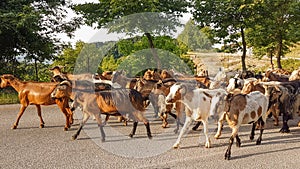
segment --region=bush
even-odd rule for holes
[[[14,104],[19,103],[18,93],[12,89],[8,88],[9,89],[1,89],[0,92],[0,105],[5,104]]]

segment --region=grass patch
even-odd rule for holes
[[[281,60],[281,64],[283,68],[284,69],[290,72],[294,71],[292,70],[297,70],[300,66],[300,60],[296,59],[284,59],[286,60]]]
[[[0,105],[7,104],[14,104],[19,103],[18,93],[16,91],[8,89],[3,89],[1,90],[0,91]]]

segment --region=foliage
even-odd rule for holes
[[[190,49],[194,51],[207,50],[211,50],[212,48],[212,43],[211,43],[209,38],[206,33],[208,31],[209,27],[205,27],[201,29],[197,26],[193,20],[189,20],[186,24],[182,33],[178,35],[177,39],[183,43],[185,43]]]
[[[85,19],[86,24],[93,26],[94,23],[97,23],[97,28],[102,28],[108,24],[113,22],[120,18],[134,14],[143,13],[157,13],[162,12],[168,14],[172,14],[176,16],[181,16],[187,9],[189,2],[180,0],[141,0],[137,1],[133,0],[126,1],[126,3],[122,0],[99,0],[99,3],[88,3],[76,5],[73,5],[73,9],[79,13],[82,14]],[[142,24],[138,25],[137,19],[132,20],[128,20],[127,22],[123,22],[118,29],[115,27],[113,27],[114,31],[119,31],[127,33],[127,27],[129,30],[134,32],[128,32],[129,33],[136,33],[135,31],[140,31],[138,32],[143,33],[146,31],[137,28]],[[155,26],[157,25],[152,25],[151,27],[156,29]],[[139,15],[135,15],[135,17],[139,18]],[[165,26],[161,23],[162,27],[161,28]]]
[[[70,73],[74,71],[74,67],[75,67],[76,60],[78,56],[81,52],[83,47],[85,44],[83,41],[79,41],[75,43],[75,48],[73,49],[74,48],[70,45],[64,49],[60,55],[55,58],[53,63],[51,66],[51,67],[56,66],[64,66],[64,68],[63,70]]]
[[[13,89],[9,88],[5,89],[0,89],[0,105],[5,104],[14,104],[19,103],[18,93]]]
[[[257,8],[255,24],[253,21],[254,26],[247,30],[247,40],[249,45],[253,47],[254,53],[259,56],[266,55],[276,55],[277,59],[277,64],[280,64],[280,58],[285,55],[289,51],[289,47],[293,45],[300,40],[300,34],[299,30],[300,20],[300,2],[293,0],[266,0],[256,4]],[[280,67],[280,65],[277,66]]]
[[[181,25],[178,18],[183,12],[187,12],[187,8],[189,5],[189,1],[175,0],[141,0],[137,1],[133,0],[126,1],[126,3],[122,0],[99,0],[99,3],[87,3],[78,5],[74,5],[73,8],[85,18],[85,23],[91,26],[96,23],[98,28],[107,28],[109,32],[124,33],[132,37],[137,36],[141,34],[145,34],[147,38],[148,42],[148,46],[152,49],[152,54],[154,59],[157,63],[157,67],[159,68],[161,64],[157,55],[156,50],[154,50],[155,46],[153,43],[153,36],[164,35],[169,35],[175,32],[177,26]]]
[[[24,60],[24,62],[17,67],[17,70],[18,68],[19,72],[23,72],[18,75],[14,74],[14,75],[22,80],[27,81],[34,81],[49,82],[52,76],[50,71],[49,70],[49,64],[45,64],[38,63],[37,66],[40,71],[38,73],[39,80],[38,78],[38,81],[34,75],[36,70],[35,69],[36,64],[29,62],[25,62]]]
[[[152,58],[152,54],[150,48],[142,50],[133,53],[125,58],[124,59],[117,68],[125,70],[129,77],[130,76],[140,76],[142,71],[149,69],[155,69],[156,67],[156,63]],[[188,74],[193,74],[193,66],[192,68],[179,57],[172,53],[168,51],[160,49],[155,49],[158,54],[160,60],[162,64],[162,69],[172,69]]]
[[[104,57],[102,61],[100,67],[100,71],[98,72],[108,71],[112,71],[117,70],[119,64],[121,64],[118,62],[122,60],[120,59],[115,59],[113,55],[108,56]]]
[[[100,73],[108,70],[112,71],[118,69],[118,67],[123,61],[127,59],[127,56],[131,55],[135,56],[135,54],[146,49],[149,49],[148,44],[147,38],[144,36],[140,36],[132,38],[124,39],[117,42],[106,42],[108,43],[99,42],[90,44],[86,43],[80,41],[76,43],[75,48],[71,46],[63,50],[63,53],[56,58],[51,66],[52,67],[58,65],[65,66],[64,71],[71,73],[75,72],[80,73],[88,72],[93,73],[97,72]],[[165,52],[160,54],[167,52],[177,57],[182,57],[188,50],[187,46],[168,36],[158,36],[153,39],[154,44],[157,48],[155,49],[160,49]],[[183,58],[184,62],[192,69],[194,65],[192,61],[188,58]],[[171,61],[165,60],[161,60],[166,63]],[[87,67],[91,68],[87,71]]]
[[[195,20],[199,23],[201,27],[208,26],[213,28],[209,32],[214,39],[213,43],[214,42],[224,43],[225,45],[230,44],[228,45],[234,44],[234,46],[238,46],[238,49],[242,49],[243,53],[241,57],[242,66],[242,70],[246,72],[245,56],[246,58],[246,45],[244,31],[252,24],[250,24],[253,19],[253,12],[255,11],[254,4],[255,1],[251,0],[204,0],[206,1],[200,0],[195,0],[193,15]]]
[[[66,12],[64,8],[67,4],[65,0],[38,1],[34,0],[5,0],[0,2],[0,44],[1,48],[0,53],[0,62],[3,66],[3,72],[10,73],[16,73],[15,69],[16,69],[20,61],[19,57],[23,60],[39,62],[50,61],[54,56],[56,52],[60,49],[59,40],[56,36],[59,33],[67,33],[70,37],[73,31],[79,26],[81,19],[79,18],[74,18],[74,20],[69,21],[65,21],[66,16]]]

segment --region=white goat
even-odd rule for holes
[[[259,122],[262,127],[261,127],[260,131],[260,135],[256,143],[257,145],[261,144],[263,130],[264,124],[266,121],[267,116],[266,114],[268,106],[269,100],[270,92],[266,86],[266,91],[265,95],[260,92],[256,91],[252,92],[248,94],[237,94],[235,95],[231,93],[224,97],[223,105],[223,109],[224,113],[222,114],[223,118],[226,118],[227,122],[232,130],[232,133],[230,138],[229,145],[226,151],[225,155],[225,159],[229,160],[231,155],[231,147],[235,137],[237,142],[236,144],[239,148],[241,144],[238,134],[239,127],[243,124],[253,123],[253,125],[250,137],[251,140],[254,139],[254,132],[256,124],[253,122]],[[215,137],[218,138],[220,134],[221,128],[221,123],[219,123],[218,132]]]
[[[193,121],[201,121],[203,124],[203,129],[206,139],[205,148],[210,148],[211,147],[211,143],[208,132],[208,117],[215,114],[211,114],[211,104],[213,97],[220,96],[222,92],[223,93],[226,93],[226,91],[222,89],[213,89],[215,90],[195,88],[187,85],[186,84],[176,83],[170,88],[170,92],[166,98],[166,103],[171,103],[180,102],[184,104],[186,108],[186,119],[183,127],[180,132],[180,133],[176,142],[173,146],[173,148],[178,148],[180,143],[181,138],[188,128],[192,122]]]

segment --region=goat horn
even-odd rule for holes
[[[71,88],[71,82],[67,80],[63,81],[59,84],[61,85],[65,85],[63,84],[70,86]]]

